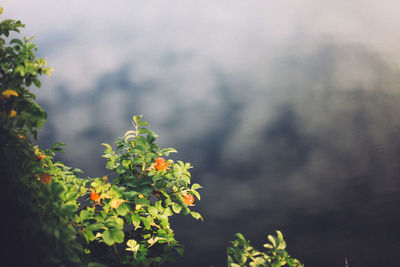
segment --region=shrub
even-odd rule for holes
[[[133,128],[115,142],[116,150],[107,144],[102,144],[106,147],[103,157],[107,160],[106,168],[115,172],[110,179],[105,176],[101,178],[80,178],[81,170],[66,166],[61,162],[55,162],[54,157],[57,152],[62,152],[62,143],[56,143],[49,149],[43,150],[32,142],[31,137],[37,140],[37,132],[46,120],[46,113],[40,105],[34,102],[35,95],[27,89],[32,84],[40,88],[39,75],[51,73],[52,69],[48,68],[45,59],[35,57],[36,46],[31,42],[32,38],[14,39],[9,40],[10,32],[18,33],[24,25],[19,21],[7,19],[0,22],[0,137],[1,181],[3,210],[6,215],[2,236],[9,249],[2,259],[4,263],[15,262],[19,265],[93,265],[100,262],[109,264],[158,265],[175,257],[175,252],[183,256],[183,247],[175,238],[169,222],[169,217],[177,213],[188,214],[197,219],[202,219],[200,214],[191,210],[193,200],[189,203],[185,200],[188,195],[195,196],[200,200],[200,194],[196,191],[202,187],[198,184],[191,185],[190,164],[165,158],[177,150],[172,148],[160,149],[155,142],[157,135],[152,131],[146,128],[147,122],[141,120],[142,116],[133,116]]]
[[[105,177],[101,178],[88,179],[90,187],[91,199],[90,204],[80,210],[76,225],[81,231],[87,243],[93,242],[110,246],[122,243],[127,244],[125,249],[115,249],[118,261],[122,263],[146,266],[152,264],[158,265],[164,262],[173,260],[176,256],[173,252],[183,255],[183,247],[175,238],[169,222],[169,216],[180,213],[192,216],[196,219],[202,219],[200,214],[190,210],[190,206],[185,201],[184,197],[189,194],[193,195],[200,199],[200,194],[196,191],[202,187],[196,183],[191,185],[190,164],[180,161],[176,162],[164,159],[177,150],[170,148],[160,149],[155,143],[157,136],[154,132],[144,127],[149,124],[141,120],[141,116],[133,116],[133,122],[134,130],[127,131],[125,135],[115,142],[116,151],[108,144],[103,144],[106,148],[102,157],[107,160],[106,168],[115,172],[115,176],[111,178]]]
[[[227,248],[227,263],[229,267],[233,267],[248,266],[253,267],[257,266],[270,267],[278,267],[282,266],[297,267],[305,267],[296,259],[291,258],[286,250],[286,242],[284,241],[282,233],[280,231],[276,231],[277,236],[268,235],[268,239],[270,242],[263,245],[267,250],[263,252],[256,249],[250,245],[250,241],[246,240],[242,234],[238,233],[236,235],[237,239],[231,242],[232,246]]]
[[[46,111],[35,101],[35,95],[27,89],[32,85],[40,88],[39,76],[43,74],[51,75],[52,68],[47,67],[46,59],[35,57],[36,46],[31,42],[32,38],[14,39],[9,40],[10,33],[18,33],[24,25],[19,21],[7,19],[0,22],[0,162],[2,197],[3,226],[1,235],[3,244],[7,246],[7,250],[2,250],[1,264],[15,266],[106,266],[136,265],[143,266],[158,265],[175,259],[177,255],[183,255],[183,246],[176,239],[169,221],[170,216],[181,213],[202,220],[202,215],[190,209],[194,206],[195,197],[200,201],[200,195],[197,190],[203,188],[198,183],[192,184],[190,170],[192,166],[181,161],[176,162],[168,158],[171,153],[178,152],[173,148],[159,148],[156,143],[157,134],[146,127],[148,123],[142,120],[142,116],[132,116],[133,128],[115,142],[115,148],[106,143],[103,157],[106,161],[106,169],[112,171],[112,175],[93,178],[81,178],[82,170],[72,168],[54,160],[55,154],[62,151],[63,143],[56,143],[48,149],[40,149],[30,138],[37,139],[37,132],[46,120]],[[299,261],[290,257],[285,250],[286,244],[281,233],[277,230],[277,237],[267,236],[271,243],[263,245],[269,250],[262,252],[256,250],[240,233],[227,250],[229,266],[303,266]],[[0,15],[3,10],[0,6]]]

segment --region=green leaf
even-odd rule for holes
[[[138,194],[138,192],[134,191],[126,191],[128,192],[124,192],[124,198],[125,198],[129,200],[134,200],[135,198]]]
[[[132,239],[131,239],[127,241],[127,246],[129,246],[125,249],[128,251],[137,252],[139,250],[140,246],[140,244],[138,244],[136,240]]]
[[[197,183],[194,183],[191,187],[192,190],[195,190],[203,188],[202,186]]]
[[[136,157],[133,161],[132,163],[138,165],[142,164],[144,161],[142,157]]]
[[[109,144],[105,143],[100,144],[104,146],[108,149],[111,150],[112,150],[112,148]]]
[[[119,206],[116,210],[118,214],[118,215],[123,216],[124,216],[130,212],[131,210],[127,204],[125,203],[124,203],[120,205]]]
[[[138,134],[144,134],[149,133],[149,130],[146,128],[141,128],[138,130]]]
[[[235,235],[238,239],[239,237],[239,240],[246,242],[246,240],[244,236],[240,233],[236,233]]]
[[[192,216],[193,217],[196,219],[201,219],[203,222],[203,218],[202,217],[199,213],[195,212],[190,212],[190,213]]]
[[[161,226],[164,228],[168,228],[169,223],[168,218],[168,216],[164,215],[160,215],[158,218],[160,221]]]
[[[177,153],[178,151],[176,149],[172,148],[164,148],[166,149],[162,149],[161,152],[163,154],[167,156],[169,156],[170,153]]]
[[[149,124],[145,121],[141,121],[138,123],[138,127],[140,127],[144,125],[146,126]]]
[[[122,159],[122,164],[123,168],[128,169],[130,168],[131,161],[129,160],[125,160],[127,159],[123,160]]]
[[[173,211],[176,213],[180,213],[182,208],[178,203],[173,203],[172,206]]]
[[[143,217],[140,217],[140,219],[143,223],[144,226],[146,230],[149,230],[150,228],[150,224],[149,220]]]
[[[124,135],[124,139],[125,138],[129,135],[137,136],[136,135],[136,131],[132,130],[127,131]]]
[[[256,266],[265,265],[265,263],[266,263],[264,258],[260,257],[258,257],[254,259],[254,261],[256,265]]]
[[[134,118],[132,118],[135,124],[138,125],[140,120],[143,116],[143,115],[138,116],[136,115],[134,116],[132,117]]]
[[[163,214],[167,216],[172,216],[173,214],[173,212],[170,207],[168,207],[164,210]]]
[[[38,79],[34,79],[33,82],[36,87],[39,88],[41,87],[41,83]]]
[[[53,144],[50,149],[54,151],[62,152],[61,151],[63,150],[59,147],[64,146],[65,146],[65,143],[59,142],[57,142]]]
[[[78,194],[78,192],[76,191],[71,191],[73,192],[68,192],[65,194],[64,201],[68,202],[76,199],[76,198]]]
[[[136,144],[139,146],[141,146],[145,148],[147,145],[147,141],[143,136],[139,136],[135,138]]]
[[[150,145],[151,144],[158,138],[158,135],[153,131],[149,130],[148,133],[147,137],[147,141]]]
[[[84,236],[87,243],[96,239],[96,237],[93,233],[93,232],[86,229],[83,233]]]
[[[90,217],[90,212],[87,210],[82,210],[80,213],[79,218],[81,222],[82,222],[89,219]]]
[[[137,214],[133,214],[132,217],[132,223],[134,226],[136,231],[137,228],[140,228],[140,224],[141,220],[140,216]]]
[[[273,249],[273,246],[271,244],[267,243],[263,245],[264,247],[269,249]]]
[[[279,240],[275,237],[271,235],[268,235],[268,240],[272,243],[273,247],[277,247],[278,244],[279,246]]]
[[[152,206],[148,207],[148,212],[149,212],[151,216],[156,217],[158,214],[158,209],[156,207]]]
[[[153,246],[160,238],[161,237],[152,237],[148,239],[147,242],[149,243],[149,247]]]
[[[123,221],[121,218],[114,216],[107,218],[107,220],[105,222],[106,227],[109,228],[119,229],[123,229],[124,222]]]
[[[196,191],[192,191],[192,193],[199,199],[197,200],[201,200],[200,194]]]
[[[182,247],[179,247],[175,248],[175,249],[182,258],[184,255],[184,248]]]
[[[135,203],[135,204],[139,204],[147,206],[151,206],[151,205],[150,201],[146,198],[136,198]]]
[[[89,224],[87,227],[87,230],[90,231],[97,231],[105,228],[104,224],[102,223],[91,223],[93,224]]]
[[[25,67],[21,65],[20,65],[16,67],[14,72],[17,73],[19,72],[20,76],[24,77],[25,75]]]
[[[160,213],[161,213],[165,210],[164,209],[162,205],[162,201],[160,200],[156,202],[155,205],[155,206]]]
[[[21,46],[24,46],[23,42],[19,39],[13,39],[8,43],[13,44],[23,47]]]
[[[185,182],[186,184],[190,184],[191,180],[190,182],[190,177],[186,175],[182,175],[181,178],[181,180]]]
[[[130,179],[130,180],[126,182],[126,185],[132,188],[135,188],[135,190],[138,186],[138,180],[136,179]]]
[[[115,229],[111,229],[113,230],[105,230],[102,234],[103,239],[105,243],[109,246],[113,245],[115,243],[122,243],[124,239],[124,232],[121,230]]]
[[[136,135],[128,135],[124,137],[124,141],[127,142],[127,140],[131,139],[136,137]]]
[[[119,162],[118,164],[114,164],[116,163],[112,161],[108,161],[106,164],[106,169],[111,170],[112,170],[118,167],[119,166]]]

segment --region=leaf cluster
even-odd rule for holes
[[[198,184],[191,185],[190,164],[179,161],[167,160],[163,168],[156,169],[156,159],[169,156],[169,154],[177,151],[172,148],[160,149],[155,142],[157,135],[146,127],[148,123],[141,120],[142,116],[133,116],[133,122],[134,129],[127,132],[115,142],[115,151],[110,144],[103,144],[106,148],[102,157],[106,159],[106,168],[114,172],[115,176],[111,178],[106,177],[90,179],[91,183],[86,198],[92,203],[80,211],[77,222],[87,243],[94,242],[104,243],[109,246],[125,243],[125,248],[117,251],[118,257],[123,257],[120,263],[129,263],[143,265],[160,264],[175,258],[174,251],[183,256],[183,247],[175,238],[169,222],[169,216],[180,213],[192,216],[196,219],[202,219],[200,214],[191,210],[191,206],[186,204],[183,197],[187,194],[191,194],[200,199],[200,194],[196,191],[202,187]],[[99,194],[99,200],[93,201],[89,200],[89,194],[94,193]]]
[[[1,188],[5,188],[7,192],[1,194],[11,215],[7,217],[5,230],[12,233],[8,243],[15,244],[14,249],[30,259],[45,265],[85,265],[94,266],[100,262],[109,263],[128,264],[148,266],[153,264],[158,265],[173,258],[176,253],[183,255],[183,247],[175,238],[174,233],[170,226],[169,217],[178,213],[189,214],[198,219],[202,219],[200,214],[191,210],[191,205],[185,203],[184,196],[191,194],[200,199],[200,194],[196,191],[202,187],[198,184],[191,185],[190,163],[162,159],[177,151],[172,148],[160,149],[155,143],[157,135],[146,127],[148,123],[141,120],[142,116],[133,116],[133,130],[129,131],[115,143],[116,149],[107,144],[103,157],[107,160],[106,168],[114,173],[112,178],[84,178],[77,177],[82,171],[54,161],[55,154],[62,151],[63,143],[56,143],[49,149],[42,150],[30,140],[31,133],[37,140],[37,131],[46,120],[46,112],[34,101],[36,96],[27,89],[32,85],[40,87],[39,75],[45,74],[50,75],[52,69],[48,68],[45,59],[35,57],[36,46],[31,42],[32,38],[8,38],[19,33],[24,26],[20,21],[7,19],[0,22],[0,141],[1,175],[7,179],[1,179]],[[163,163],[157,167],[156,159]]]
[[[65,179],[71,180],[76,178],[72,168],[68,168],[61,164],[53,164],[53,155],[61,150],[59,143],[44,151],[35,146],[29,138],[31,134],[37,139],[37,131],[46,120],[46,114],[42,107],[34,102],[36,96],[27,89],[32,85],[40,87],[39,75],[50,74],[51,68],[46,67],[46,61],[35,56],[36,46],[31,42],[31,38],[15,38],[10,40],[10,36],[16,36],[24,26],[20,21],[5,19],[0,22],[0,160],[0,180],[2,210],[7,216],[3,216],[2,239],[7,245],[7,255],[2,256],[2,262],[7,265],[8,261],[13,264],[17,258],[20,265],[28,266],[35,262],[40,262],[45,265],[80,263],[82,247],[77,238],[78,234],[73,226],[73,222],[78,205],[75,196],[77,186],[72,183],[66,183]],[[0,14],[4,11],[0,7]]]
[[[200,200],[199,190],[203,186],[192,182],[190,163],[169,159],[170,154],[178,152],[173,148],[159,148],[155,142],[158,136],[155,132],[147,128],[148,123],[142,120],[142,116],[132,116],[133,128],[116,141],[114,147],[104,142],[105,150],[102,157],[106,160],[106,168],[112,173],[107,176],[91,178],[78,177],[83,173],[80,169],[69,167],[54,159],[56,153],[62,152],[63,143],[56,143],[48,149],[42,149],[33,143],[29,136],[37,137],[37,131],[46,120],[46,112],[35,101],[35,95],[28,90],[31,85],[40,86],[39,76],[43,74],[51,75],[52,68],[48,68],[45,59],[35,57],[36,47],[31,38],[16,38],[9,40],[10,36],[19,33],[24,26],[20,21],[7,19],[0,22],[0,178],[2,211],[8,215],[2,218],[3,226],[0,235],[7,246],[7,255],[2,256],[2,263],[13,265],[30,266],[37,263],[41,266],[86,266],[93,267],[131,265],[136,266],[151,266],[174,260],[177,255],[183,255],[184,249],[175,236],[169,220],[175,214],[191,215],[195,219],[204,220],[200,214],[192,210],[194,197]],[[286,244],[281,233],[277,230],[277,236],[268,236],[270,243],[263,245],[268,250],[260,253],[240,233],[227,250],[228,266],[303,266],[299,261],[290,257],[286,251]],[[3,10],[0,6],[0,15]]]
[[[45,59],[36,57],[35,52],[37,49],[35,44],[30,41],[34,38],[14,38],[10,40],[11,33],[19,33],[24,26],[21,22],[9,19],[6,19],[0,22],[0,114],[0,128],[25,130],[37,139],[37,131],[43,124],[46,120],[47,115],[41,106],[34,102],[35,96],[27,88],[33,84],[37,87],[42,86],[38,76],[44,74],[51,75],[52,68],[46,67],[47,63]],[[12,92],[11,96],[8,92]]]
[[[298,260],[291,257],[286,250],[286,244],[280,231],[276,231],[277,236],[269,235],[268,236],[269,243],[264,244],[265,251],[260,251],[250,245],[250,241],[246,240],[244,236],[240,233],[236,234],[237,239],[231,242],[232,246],[227,248],[227,262],[229,267],[236,267],[247,266],[254,267],[258,266],[269,267],[278,267],[282,266],[297,267],[305,267]]]
[[[62,163],[53,163],[53,155],[60,150],[59,144],[55,144],[52,148],[42,151],[27,138],[19,136],[12,131],[5,131],[3,128],[0,132],[0,143],[5,144],[0,147],[0,164],[1,176],[2,202],[5,206],[3,212],[8,215],[3,218],[3,236],[8,247],[8,253],[1,261],[7,265],[7,261],[13,264],[16,259],[14,253],[18,253],[18,264],[28,266],[33,262],[41,263],[46,266],[56,264],[76,264],[81,262],[83,248],[78,239],[78,233],[73,225],[79,205],[75,198],[83,184],[83,180],[76,177],[78,170],[64,166]]]

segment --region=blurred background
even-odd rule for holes
[[[42,88],[33,90],[48,113],[48,121],[40,132],[38,143],[47,148],[55,141],[66,142],[65,154],[60,157],[66,164],[83,169],[88,177],[107,175],[101,142],[112,143],[130,127],[132,115],[144,114],[144,118],[159,135],[158,144],[162,147],[175,147],[179,152],[174,158],[193,163],[192,180],[203,185],[201,202],[197,200],[195,210],[203,214],[204,222],[195,221],[190,217],[175,216],[172,225],[177,237],[185,247],[185,257],[170,266],[226,266],[226,248],[236,232],[241,232],[259,249],[276,228],[281,230],[288,244],[288,252],[307,266],[345,266],[345,257],[351,266],[397,266],[400,247],[400,163],[400,50],[400,21],[398,1],[351,0],[347,1],[294,0],[236,1],[171,1],[3,0],[4,17],[18,19],[27,25],[23,35],[33,36],[39,52],[55,70],[52,76],[42,78]]]

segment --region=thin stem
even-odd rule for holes
[[[119,256],[115,243],[113,246],[115,254],[117,255],[119,262],[121,262],[120,254]]]

